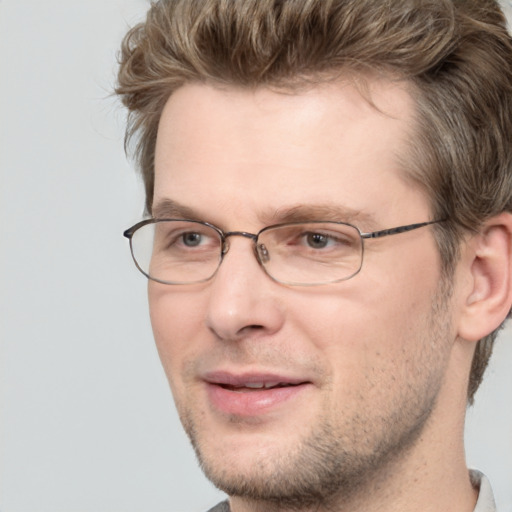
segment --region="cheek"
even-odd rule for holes
[[[306,336],[310,345],[320,354],[328,368],[335,388],[346,394],[362,394],[368,392],[367,387],[375,387],[377,382],[392,382],[401,374],[405,374],[423,344],[428,342],[429,319],[437,286],[437,273],[419,271],[413,262],[409,268],[400,269],[406,271],[409,279],[396,279],[397,272],[372,276],[370,271],[331,288],[328,293],[307,293],[292,307],[293,301],[288,301],[288,319],[294,318],[295,331]]]
[[[195,341],[198,337],[201,329],[204,324],[204,311],[201,305],[201,294],[183,293],[179,290],[174,289],[170,291],[168,286],[150,282],[148,289],[149,309],[153,333],[161,361],[168,378],[173,387],[172,375],[178,375],[183,364],[192,354],[196,347]]]

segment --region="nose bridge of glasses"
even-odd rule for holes
[[[223,257],[228,251],[230,246],[229,247],[228,238],[230,237],[237,236],[251,239],[254,243],[256,243],[258,236],[254,234],[248,232],[238,231],[232,231],[223,234],[223,242],[222,253]]]

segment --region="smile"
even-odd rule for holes
[[[233,386],[235,385],[225,385],[219,384],[224,388],[232,391],[245,392],[249,392],[253,390],[272,389],[291,386],[295,386],[299,384],[292,384],[284,382],[262,382],[258,383],[245,383],[241,385]]]
[[[252,417],[264,415],[268,413],[286,409],[291,403],[297,400],[308,390],[312,389],[312,382],[304,380],[273,375],[237,375],[221,372],[216,372],[208,375],[205,379],[208,400],[211,406],[215,411],[240,417]]]

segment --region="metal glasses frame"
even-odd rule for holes
[[[255,234],[243,231],[233,231],[225,232],[216,226],[208,222],[191,219],[165,218],[161,219],[157,218],[150,218],[137,223],[123,232],[123,236],[129,239],[130,243],[131,254],[136,266],[147,278],[160,283],[169,285],[176,284],[196,284],[208,281],[213,278],[221,264],[224,256],[229,251],[229,246],[226,242],[228,237],[235,236],[239,236],[251,239],[254,243],[256,259],[267,275],[276,282],[293,286],[315,286],[339,282],[350,279],[359,273],[362,267],[364,252],[364,240],[380,238],[410,231],[434,224],[445,222],[448,219],[441,219],[419,223],[415,223],[371,232],[362,232],[358,227],[346,222],[326,221],[319,220],[283,223],[267,226],[263,228]],[[257,242],[260,235],[266,231],[285,226],[289,226],[305,224],[324,224],[327,223],[349,226],[357,231],[361,239],[361,263],[358,269],[352,274],[346,277],[332,281],[319,283],[293,283],[281,281],[268,273],[263,260],[265,256],[258,248]],[[211,276],[198,281],[194,281],[189,283],[173,283],[161,280],[151,276],[141,268],[136,259],[133,251],[132,240],[135,232],[146,225],[170,221],[189,222],[206,226],[214,230],[218,233],[222,244],[218,266]]]

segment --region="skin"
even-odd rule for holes
[[[267,277],[255,259],[250,239],[231,237],[230,248],[214,278],[203,284],[172,286],[149,282],[150,313],[156,342],[182,421],[208,477],[231,496],[232,511],[279,510],[443,510],[472,511],[476,500],[465,466],[462,438],[467,380],[474,345],[461,339],[460,328],[475,281],[468,270],[473,253],[464,250],[452,286],[441,283],[439,257],[431,226],[407,233],[366,242],[362,272],[346,282],[308,288],[284,286]],[[377,111],[348,83],[337,83],[291,94],[259,89],[254,91],[189,84],[176,91],[167,102],[160,122],[156,152],[154,216],[194,216],[228,231],[257,231],[280,220],[289,209],[305,220],[326,216],[318,207],[328,205],[340,221],[349,220],[364,232],[431,220],[428,198],[404,179],[397,157],[405,155],[414,107],[404,84],[370,80],[370,91]],[[218,407],[209,391],[208,376],[217,372],[233,375],[278,375],[304,383],[298,392],[265,408],[254,407],[233,413]],[[191,210],[169,209],[161,206],[171,200]]]

